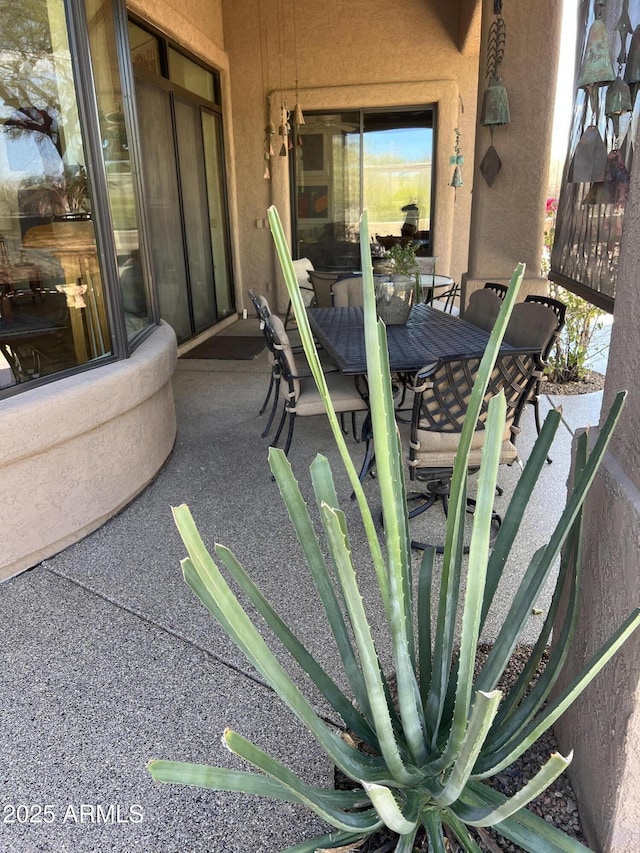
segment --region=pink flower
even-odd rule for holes
[[[547,216],[553,215],[557,210],[558,202],[558,198],[549,198],[546,202],[545,212]]]

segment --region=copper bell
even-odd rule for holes
[[[481,125],[490,127],[509,124],[510,122],[510,115],[508,95],[507,91],[500,78],[492,77],[485,91],[483,101],[481,117]]]
[[[592,24],[589,31],[581,71],[577,84],[578,88],[613,82],[616,76],[613,68],[605,22],[600,19],[595,19]]]
[[[460,165],[455,166],[450,186],[455,188],[460,187],[463,185],[462,175]]]

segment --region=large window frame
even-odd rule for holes
[[[408,242],[413,227],[413,241],[419,245],[419,253],[428,256],[433,254],[435,223],[436,165],[438,111],[436,103],[421,105],[358,107],[340,110],[318,109],[306,112],[306,125],[296,130],[301,133],[302,147],[296,146],[290,151],[290,175],[292,244],[297,257],[308,256],[313,263],[313,234],[311,244],[305,241],[305,231],[336,219],[337,214],[333,199],[336,189],[333,185],[332,161],[333,131],[329,137],[322,124],[331,129],[332,121],[337,128],[344,127],[344,136],[357,134],[357,199],[351,189],[350,206],[357,208],[355,214],[343,217],[345,233],[335,238],[344,247],[347,243],[354,242],[351,261],[345,255],[344,267],[360,268],[357,219],[366,205],[365,186],[369,172],[366,163],[366,141],[368,133],[381,130],[426,130],[429,134],[430,155],[427,199],[421,197],[419,207],[410,203],[416,200],[408,197],[394,209],[394,223],[385,223],[384,234],[392,242],[391,230],[397,231],[396,239]],[[388,173],[407,171],[399,162],[385,167]],[[376,227],[370,212],[371,240],[376,241]],[[324,217],[318,206],[325,203],[329,209]],[[426,166],[410,163],[408,172]],[[308,212],[306,217],[300,216],[301,205]],[[343,188],[340,193],[345,199],[350,192]]]
[[[136,230],[140,251],[141,272],[138,279],[145,301],[143,322],[133,329],[127,328],[121,286],[123,273],[120,269],[110,205],[110,196],[103,147],[103,135],[100,123],[100,97],[96,89],[91,45],[85,0],[62,0],[75,98],[86,177],[91,204],[91,217],[100,292],[104,302],[102,309],[107,321],[106,351],[45,375],[30,377],[0,390],[0,400],[128,357],[150,335],[160,322],[150,277],[146,247],[148,243],[144,214],[143,189],[140,181],[139,152],[136,130],[135,99],[132,87],[124,0],[105,0],[113,14],[113,31],[109,30],[105,40],[109,45],[109,60],[115,70],[117,92],[121,98],[124,122],[133,179],[131,184],[132,202],[136,211]]]

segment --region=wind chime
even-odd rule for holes
[[[464,163],[464,157],[461,153],[460,141],[461,135],[459,129],[456,127],[454,131],[456,139],[454,147],[455,154],[450,157],[450,165],[455,166],[450,184],[456,192],[456,198],[457,196],[457,188],[463,186],[463,181],[461,167]]]
[[[590,183],[591,187],[582,204],[625,204],[628,196],[629,184],[629,172],[625,162],[625,150],[620,146],[621,135],[626,137],[639,80],[633,82],[635,90],[632,98],[629,78],[640,75],[631,65],[631,53],[634,49],[634,40],[638,43],[629,18],[628,0],[624,0],[621,14],[615,29],[619,36],[620,50],[617,59],[617,74],[614,70],[606,25],[603,19],[606,0],[595,0],[593,21],[589,29],[582,63],[576,87],[585,91],[583,126],[588,122],[576,147],[568,173],[568,183]],[[631,51],[627,52],[627,40],[632,33]],[[611,124],[610,146],[605,141]],[[604,121],[604,138],[600,131],[601,120]],[[603,105],[602,91],[604,90],[604,119],[601,114]],[[625,64],[627,68],[623,79],[622,71]],[[623,122],[626,128],[622,134]]]
[[[502,167],[502,162],[493,144],[495,127],[510,124],[510,115],[508,94],[501,77],[501,68],[504,56],[506,40],[506,26],[502,14],[502,0],[494,0],[494,12],[495,18],[490,27],[488,37],[487,60],[487,77],[489,81],[484,94],[480,124],[491,129],[491,143],[480,164],[480,170],[487,183],[491,187]]]

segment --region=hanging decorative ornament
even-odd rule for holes
[[[614,81],[616,77],[613,67],[609,46],[608,36],[605,23],[602,19],[605,4],[605,0],[596,0],[594,10],[595,18],[589,30],[581,68],[576,87],[586,89],[593,115],[593,123],[597,125],[599,118],[599,87]]]
[[[619,74],[614,82],[607,90],[605,104],[605,111],[607,118],[611,119],[613,125],[614,135],[614,147],[617,147],[620,134],[620,119],[623,114],[631,112],[632,109],[631,96],[629,85],[623,80]]]
[[[281,104],[281,112],[280,123],[278,132],[282,141],[281,147],[279,152],[279,156],[287,156],[287,152],[290,145],[289,134],[290,130],[289,117],[289,112],[284,101]]]
[[[297,80],[296,83],[296,101],[293,112],[291,116],[291,121],[293,132],[295,136],[295,143],[297,147],[302,147],[303,144],[301,136],[299,132],[299,127],[305,124],[304,116],[298,100],[297,87]]]
[[[590,124],[585,129],[576,147],[568,173],[568,183],[603,182],[607,176],[607,147],[598,127],[600,116],[600,87],[614,82],[616,78],[612,62],[606,26],[602,18],[606,0],[595,0],[594,9],[595,18],[589,29],[577,84],[578,89],[583,88],[587,94],[584,117],[586,123],[589,105],[591,112]]]
[[[263,177],[268,180],[271,177],[270,172],[270,163],[271,159],[274,155],[274,151],[272,141],[275,134],[275,129],[273,124],[270,120],[265,127],[264,150],[264,155],[265,167]]]
[[[460,142],[461,135],[459,129],[456,127],[454,131],[456,139],[454,147],[455,154],[450,157],[450,165],[455,166],[450,184],[455,190],[463,185],[463,181],[461,167],[464,163],[464,157],[461,153]]]
[[[505,20],[501,17],[502,7],[502,0],[494,0],[494,13],[496,17],[489,30],[487,53],[487,71],[486,75],[489,81],[483,97],[480,121],[481,125],[490,128],[491,136],[491,144],[480,165],[480,172],[491,187],[502,166],[502,162],[493,145],[495,128],[511,123],[507,89],[502,82],[501,69],[506,41],[506,29]]]

